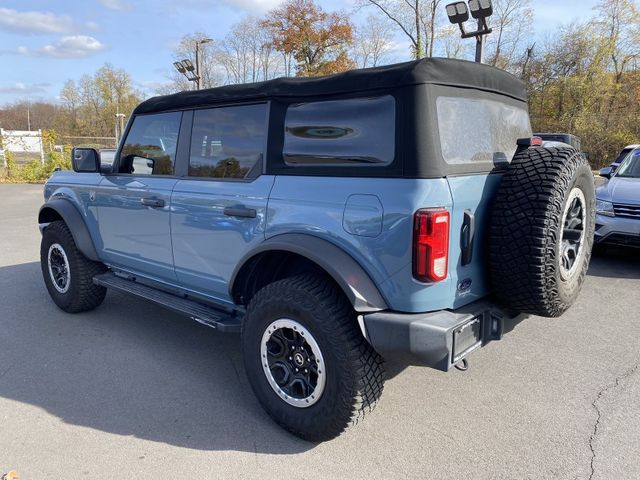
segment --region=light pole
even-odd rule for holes
[[[189,81],[194,82],[196,89],[198,90],[202,89],[203,85],[202,81],[203,79],[201,45],[214,41],[210,37],[195,41],[195,67],[189,59],[185,59],[180,61],[174,62],[173,64],[177,71],[185,76]]]
[[[462,34],[462,39],[476,37],[476,50],[475,61],[482,64],[484,60],[484,37],[492,32],[492,29],[488,27],[487,20],[493,13],[493,9],[491,0],[469,0],[469,9],[466,2],[462,1],[457,2],[446,5],[446,9],[449,20],[452,24],[458,24]],[[464,24],[469,18],[469,10],[471,11],[471,16],[477,20],[477,30],[473,32],[465,32]]]
[[[206,38],[196,41],[196,50],[195,55],[196,63],[197,89],[199,90],[203,87],[202,83],[203,77],[202,70],[201,45],[214,41],[210,38]]]
[[[124,126],[124,122],[125,114],[121,113],[116,113],[115,118],[116,116],[116,127],[115,131],[116,135],[116,149],[123,134]]]

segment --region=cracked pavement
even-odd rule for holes
[[[600,391],[592,404],[597,414],[593,432],[590,438],[590,448],[592,452],[590,479],[623,478],[640,478],[639,457],[638,445],[640,445],[640,419],[636,414],[628,415],[640,398],[640,379],[638,375],[640,368],[640,362],[616,379],[614,383],[607,386]],[[616,437],[621,434],[633,442],[616,442]],[[613,433],[614,441],[610,438]]]
[[[413,367],[400,372],[388,381],[379,407],[356,428],[335,440],[321,445],[306,444],[282,431],[267,418],[254,398],[243,371],[237,337],[220,334],[149,304],[111,293],[99,309],[82,315],[65,315],[51,303],[42,283],[38,259],[39,233],[34,219],[42,200],[42,186],[0,185],[0,370],[0,474],[15,468],[23,480],[53,478],[228,478],[443,479],[639,479],[640,468],[640,252],[616,250],[594,260],[578,303],[560,319],[529,318],[502,339],[471,355],[469,372],[441,372]]]

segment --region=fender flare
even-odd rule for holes
[[[91,236],[82,215],[71,201],[65,199],[57,198],[49,201],[40,208],[38,216],[38,222],[43,233],[48,224],[52,222],[58,215],[65,222],[71,233],[75,243],[84,256],[94,261],[100,261],[94,244]]]
[[[388,309],[387,305],[375,283],[362,267],[349,255],[340,248],[329,241],[307,234],[282,234],[270,238],[246,254],[238,263],[231,277],[229,285],[229,291],[232,298],[238,274],[247,263],[257,255],[271,251],[285,251],[300,255],[315,263],[331,276],[341,288],[357,312],[374,312]]]

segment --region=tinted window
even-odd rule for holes
[[[628,157],[620,167],[616,176],[617,177],[640,178],[640,153],[636,153],[635,155]]]
[[[199,110],[195,111],[192,135],[189,168],[189,175],[199,177],[236,178],[253,178],[261,172],[262,161],[265,144],[266,120],[266,104],[260,104]]]
[[[352,165],[356,164],[387,165],[393,161],[395,149],[395,100],[391,95],[373,98],[352,99],[296,104],[288,106],[285,121],[285,135],[283,155],[286,163],[290,165]]]
[[[172,175],[174,171],[175,158],[182,113],[178,112],[136,116],[127,136],[120,155],[119,173],[166,175]]]
[[[616,164],[622,163],[627,156],[634,150],[632,149],[623,149],[617,158],[613,163],[618,163]]]
[[[526,109],[508,104],[501,101],[444,96],[437,99],[437,108],[438,126],[443,158],[448,164],[489,163],[497,164],[511,161],[517,148],[517,139],[532,136],[528,113]]]

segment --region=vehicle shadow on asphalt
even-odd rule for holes
[[[592,276],[610,278],[635,279],[640,279],[640,249],[617,247],[607,247],[603,252],[594,252],[587,275]]]
[[[74,315],[64,313],[52,303],[42,281],[38,262],[0,268],[0,397],[39,407],[67,423],[111,433],[200,450],[231,450],[278,454],[298,453],[314,448],[315,444],[301,441],[281,429],[264,413],[253,394],[244,373],[238,335],[224,335],[148,303],[110,292],[102,306],[92,312]]]

